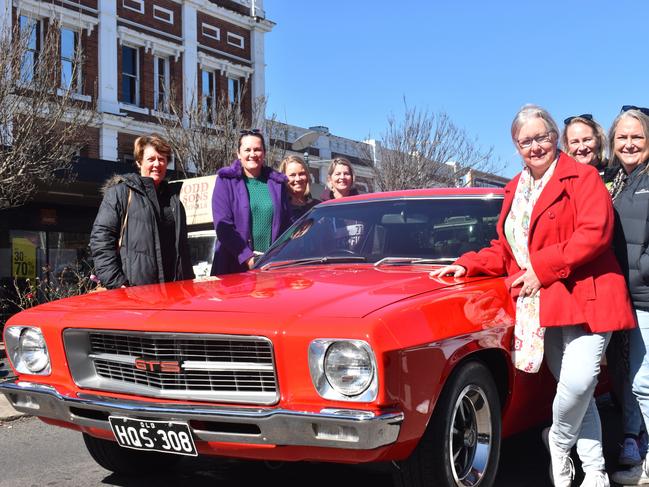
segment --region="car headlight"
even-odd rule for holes
[[[323,397],[329,399],[352,401],[371,401],[376,398],[377,390],[376,364],[373,351],[367,342],[360,340],[330,339],[319,339],[311,342],[309,349],[309,364],[312,380],[317,391]]]
[[[40,329],[36,327],[18,326],[11,326],[6,329],[4,334],[6,350],[8,356],[17,372],[19,373],[39,375],[47,375],[51,372],[50,359],[46,343],[43,335]]]

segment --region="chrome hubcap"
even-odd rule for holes
[[[454,408],[452,420],[452,427],[449,438],[450,464],[452,468],[454,480],[457,486],[477,486],[483,478],[487,465],[492,442],[491,413],[490,407],[483,390],[475,385],[469,385],[459,395]]]

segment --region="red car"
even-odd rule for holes
[[[397,485],[492,486],[497,471],[501,438],[548,418],[555,385],[548,372],[526,374],[513,369],[510,354],[514,308],[502,278],[434,279],[428,273],[437,265],[451,262],[464,251],[482,248],[493,238],[503,195],[500,190],[444,189],[369,194],[320,204],[298,221],[262,256],[252,271],[210,280],[135,287],[65,299],[29,309],[10,318],[3,335],[17,380],[0,383],[0,390],[17,410],[37,416],[47,423],[80,431],[91,455],[103,467],[123,474],[168,468],[184,455],[211,455],[277,461],[310,460],[351,463],[394,461]]]

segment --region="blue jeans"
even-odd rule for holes
[[[623,350],[624,344],[623,334],[627,335],[627,340],[631,340],[631,336],[628,330],[613,333],[607,349],[606,354],[609,376],[612,384],[612,388],[616,395],[622,409],[622,425],[624,434],[637,436],[644,429],[641,411],[635,396],[632,391],[630,372],[628,363],[629,357],[627,353]],[[637,341],[638,337],[634,336],[633,340]]]
[[[635,309],[638,322],[638,327],[629,331],[629,369],[633,392],[635,395],[644,419],[645,425],[649,425],[649,357],[646,352],[649,347],[649,312]]]
[[[548,367],[557,380],[557,390],[553,403],[553,422],[550,432],[550,440],[562,449],[568,451],[576,444],[584,472],[605,470],[605,463],[603,455],[601,423],[593,395],[597,383],[601,360],[611,335],[610,333],[589,333],[581,326],[548,327],[545,332],[545,353]]]

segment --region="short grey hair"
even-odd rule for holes
[[[632,109],[621,113],[616,117],[611,126],[609,132],[609,154],[610,158],[609,162],[609,166],[619,165],[621,164],[615,153],[615,132],[620,121],[625,118],[633,118],[639,121],[642,127],[643,133],[649,144],[649,117],[639,110]],[[646,167],[644,171],[647,171]]]
[[[539,118],[543,121],[547,131],[555,134],[557,142],[558,144],[559,132],[557,124],[547,110],[539,106],[531,104],[526,104],[517,113],[512,121],[511,130],[511,136],[515,146],[518,148],[517,136],[522,126],[522,125],[535,118]]]

